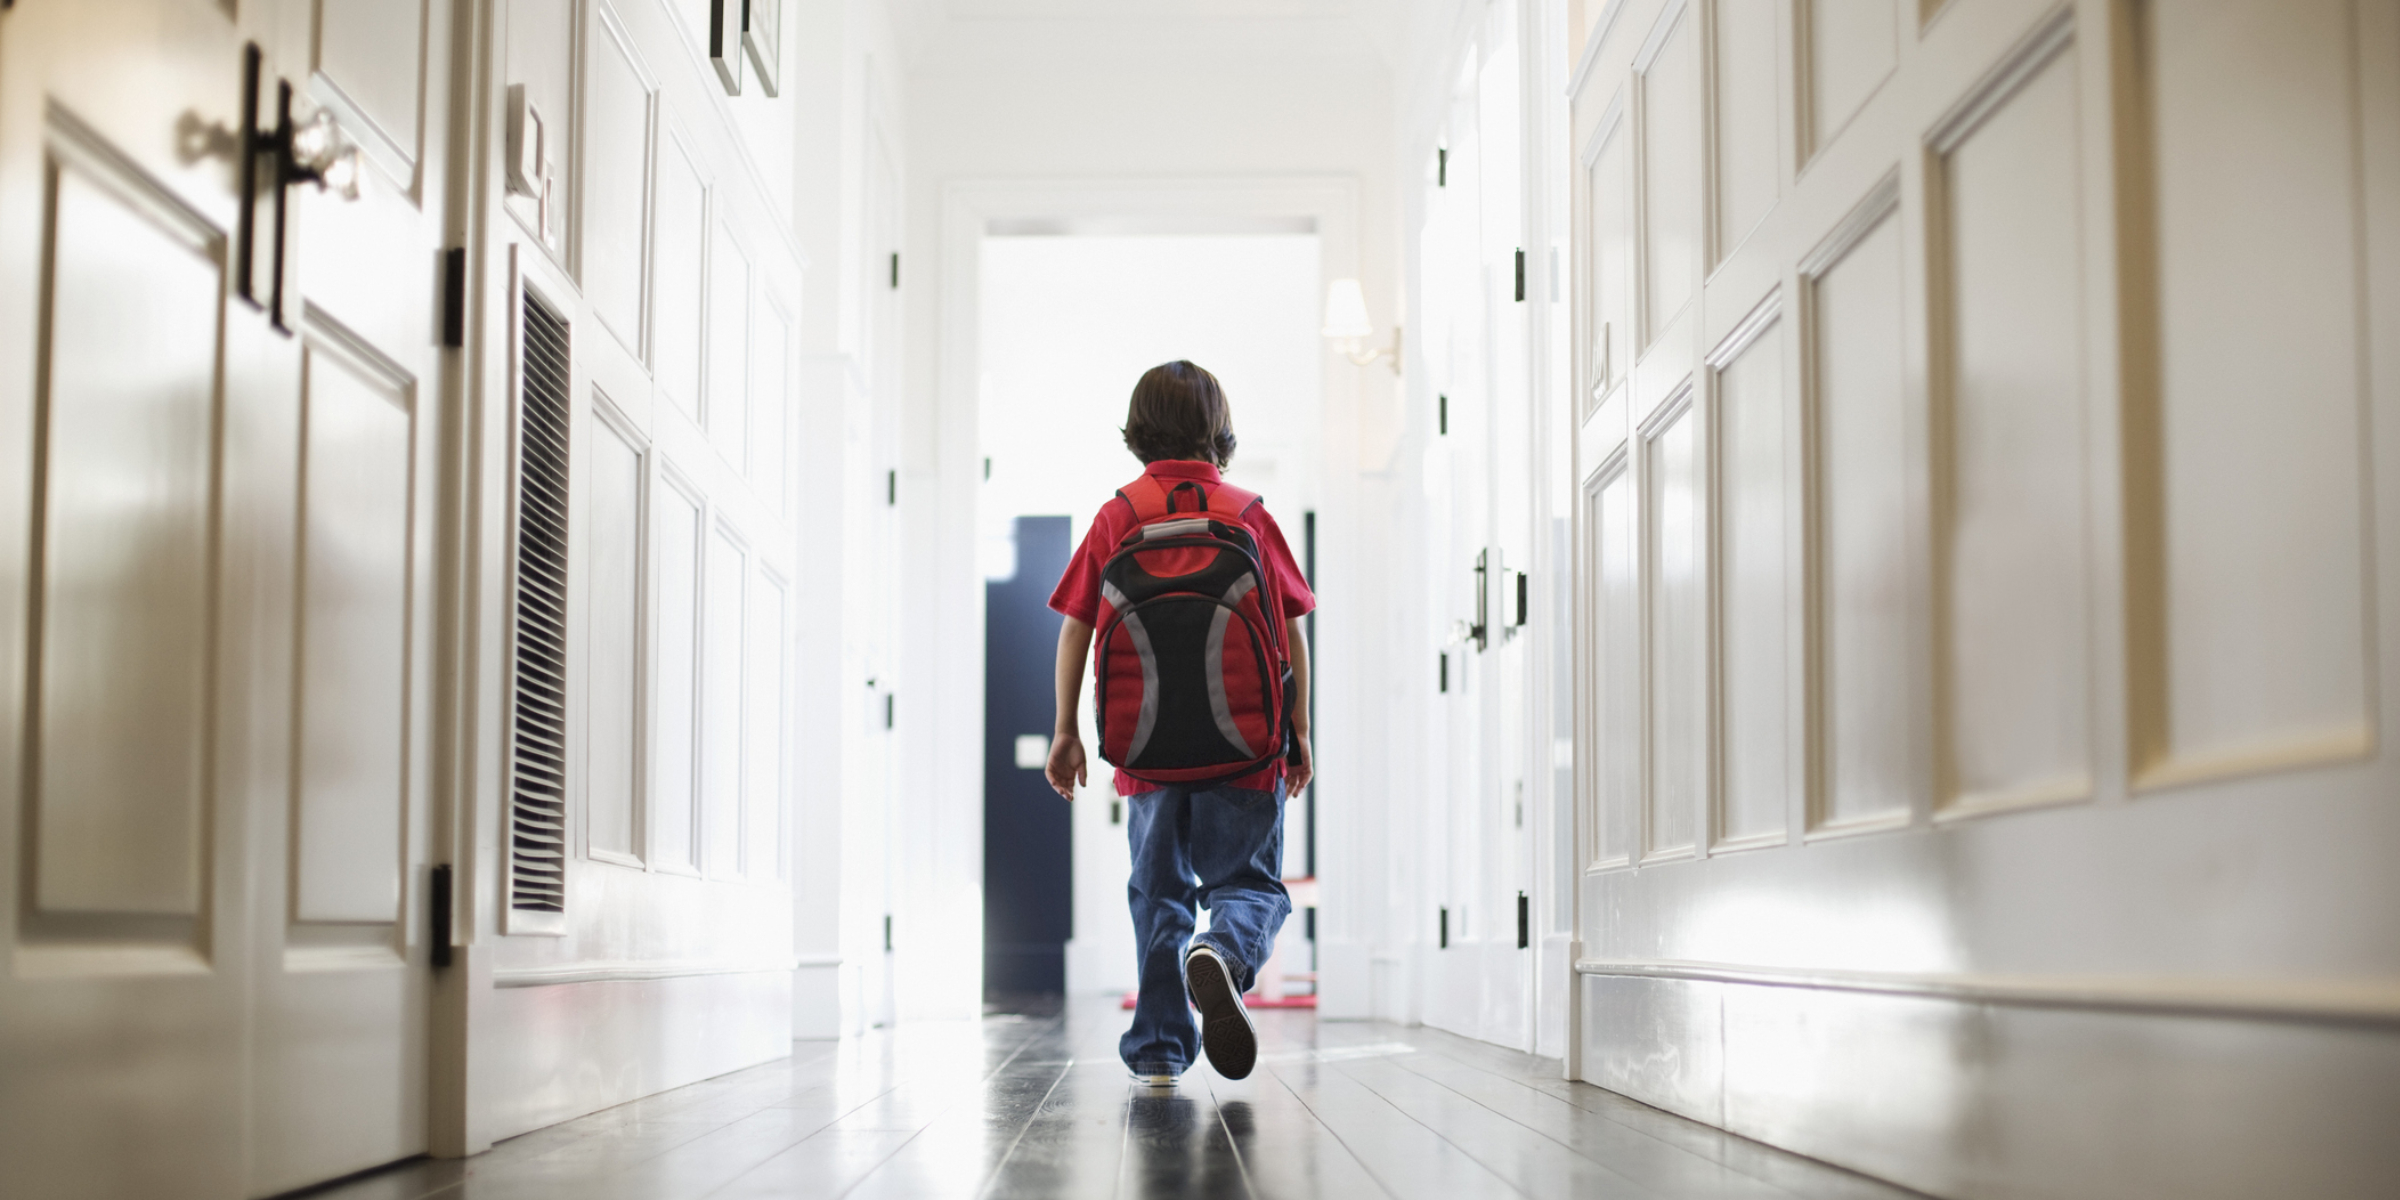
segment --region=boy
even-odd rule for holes
[[[1256,1035],[1240,997],[1269,955],[1291,905],[1280,879],[1282,806],[1287,793],[1307,786],[1313,772],[1308,715],[1308,657],[1300,620],[1316,603],[1279,529],[1262,504],[1250,498],[1239,517],[1256,548],[1261,588],[1281,614],[1289,670],[1287,751],[1257,769],[1223,782],[1161,785],[1117,770],[1115,790],[1127,799],[1132,862],[1128,893],[1140,962],[1140,985],[1133,1023],[1120,1042],[1120,1055],[1139,1083],[1170,1086],[1202,1047],[1219,1074],[1243,1079],[1256,1062]],[[1102,573],[1125,536],[1168,496],[1181,495],[1188,516],[1192,497],[1248,497],[1222,483],[1219,471],[1230,463],[1236,442],[1225,398],[1215,377],[1185,360],[1150,369],[1133,389],[1124,442],[1145,465],[1145,474],[1101,508],[1048,603],[1064,617],[1056,661],[1056,729],[1045,773],[1053,789],[1069,800],[1088,774],[1077,721],[1083,672],[1104,598],[1123,606],[1123,595],[1104,597]],[[1225,683],[1219,680],[1211,698],[1144,696],[1144,712],[1193,710],[1213,702],[1225,722]],[[1195,940],[1196,901],[1210,908],[1212,928]],[[1186,1001],[1202,1015],[1196,1030]]]

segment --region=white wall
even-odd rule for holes
[[[809,585],[800,596],[805,628],[797,755],[807,768],[794,831],[797,976],[794,991],[793,1034],[804,1039],[849,1035],[888,1018],[889,985],[882,929],[887,900],[892,737],[883,730],[882,701],[890,692],[890,508],[884,503],[884,472],[896,466],[899,306],[883,266],[898,244],[900,196],[890,182],[905,170],[897,55],[884,5],[865,0],[832,4],[786,5],[787,20],[795,25],[791,89],[796,111],[790,156],[793,230],[810,265],[800,315],[802,507],[809,517]]]
[[[788,853],[802,772],[793,700],[807,695],[805,612],[811,577],[799,569],[793,525],[806,420],[790,320],[803,297],[804,262],[792,234],[797,95],[727,94],[702,52],[690,2],[627,0],[607,5],[513,0],[478,8],[499,67],[493,76],[464,76],[474,106],[472,238],[482,317],[470,339],[473,446],[475,584],[464,720],[474,721],[460,805],[464,914],[474,928],[460,967],[441,983],[466,1109],[436,1142],[441,1152],[467,1151],[514,1133],[788,1053],[793,975],[793,881],[807,870]],[[574,326],[571,390],[577,469],[570,474],[568,878],[564,917],[546,924],[506,912],[507,649],[515,308],[520,284],[562,310]],[[633,728],[645,746],[633,845],[608,849],[588,839],[590,713],[603,703],[639,709]],[[551,116],[557,197],[554,237],[542,237],[532,204],[504,194],[505,88],[522,82]],[[586,592],[601,538],[647,571],[637,646],[590,641]],[[639,528],[591,519],[596,439],[621,436],[642,455]],[[698,819],[687,826],[678,803],[666,680],[697,672]],[[704,506],[703,564],[680,575],[657,531],[676,488]],[[658,597],[701,588],[702,649],[667,642]],[[642,695],[596,692],[601,657],[640,664],[617,675]],[[678,177],[705,191],[706,207],[639,202],[668,193]],[[606,325],[592,292],[601,278],[622,281]],[[778,588],[781,623],[759,615]],[[798,39],[784,29],[787,82]],[[674,364],[707,364],[704,383]],[[694,285],[678,294],[666,281],[679,274]]]
[[[1605,376],[1584,360],[1577,462],[1587,487],[1586,689],[1583,735],[1579,1077],[1660,1106],[1940,1195],[2382,1196],[2396,1161],[2377,1115],[2400,1106],[2400,765],[2394,712],[2400,389],[2391,307],[2400,297],[2400,5],[2207,0],[2137,6],[1953,0],[1930,18],[1915,3],[1755,7],[1632,1],[1606,7],[1575,111],[1583,246],[1637,248],[1648,273],[1580,261],[1579,348],[1631,312],[1647,343]],[[1653,448],[1692,420],[1704,431],[1688,471]],[[1689,304],[1632,301],[1669,278]]]

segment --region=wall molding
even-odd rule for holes
[[[1946,157],[2011,100],[2029,82],[2075,41],[2075,13],[2072,5],[2058,7],[2013,46],[1936,123],[1924,139],[1930,151]]]
[[[1567,96],[1572,99],[1578,96],[1596,66],[1601,48],[1607,43],[1617,18],[1625,8],[1625,0],[1608,0],[1607,6],[1588,34],[1585,46],[1566,90]]]
[[[814,955],[768,963],[640,962],[601,962],[494,970],[492,977],[494,988],[528,988],[604,982],[646,982],[692,977],[790,972],[803,967],[837,966],[841,960],[839,955]]]
[[[1800,260],[1796,272],[1810,283],[1831,271],[1852,249],[1880,226],[1884,219],[1897,211],[1901,202],[1901,183],[1898,168],[1894,166],[1844,216],[1824,238]]]
[[[1901,996],[1974,1004],[2311,1023],[2400,1027],[2400,980],[2252,980],[2173,977],[2046,976],[2036,975],[1832,970],[1762,966],[1665,959],[1624,960],[1580,958],[1573,965],[1578,976],[1625,977]]]

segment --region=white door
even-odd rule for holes
[[[255,694],[282,707],[257,744],[276,748],[252,776],[255,1025],[251,1192],[272,1193],[424,1151],[427,1143],[430,773],[433,531],[440,382],[446,55],[449,6],[418,0],[329,0],[287,4],[275,28],[261,33],[271,73],[293,90],[296,111],[324,115],[338,127],[357,195],[300,183],[287,189],[287,269],[279,335],[267,345],[265,368],[285,390],[267,414],[286,457],[260,466],[260,541],[288,538],[255,626],[262,677]]]
[[[1437,412],[1428,463],[1430,605],[1446,632],[1439,701],[1444,728],[1428,844],[1442,846],[1429,881],[1440,898],[1432,918],[1435,960],[1426,997],[1428,1020],[1452,1030],[1528,1049],[1533,1042],[1531,967],[1533,834],[1540,793],[1528,774],[1531,707],[1530,590],[1521,613],[1518,581],[1534,564],[1533,505],[1537,483],[1529,311],[1545,277],[1541,256],[1525,254],[1522,76],[1515,6],[1492,8],[1484,38],[1473,48],[1451,105],[1429,195],[1422,244],[1426,353]]]
[[[264,334],[263,319],[228,308],[227,282],[236,229],[242,37],[215,6],[169,0],[28,1],[0,16],[0,391],[0,790],[0,900],[8,967],[0,976],[0,1191],[12,1196],[230,1196],[243,1191],[241,1106],[250,933],[242,902],[251,856],[244,839],[242,744],[249,714],[222,701],[241,692],[221,616],[247,605],[253,566],[248,547],[228,542],[213,514],[230,455],[250,447],[228,409]]]
[[[0,22],[0,391],[0,861],[7,969],[0,977],[0,1191],[13,1197],[263,1195],[416,1152],[425,1146],[424,706],[435,333],[436,236],[414,199],[442,195],[425,132],[441,128],[439,105],[419,102],[446,34],[438,15],[404,4],[225,5],[194,0],[20,2]],[[331,101],[344,128],[369,143],[356,202],[274,179],[274,156],[243,136],[247,93],[260,129],[277,129],[287,80],[296,125]]]

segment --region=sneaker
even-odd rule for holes
[[[1129,1074],[1136,1084],[1149,1087],[1172,1087],[1176,1085],[1180,1073],[1178,1069],[1162,1064],[1142,1064],[1129,1067]]]
[[[1257,1055],[1256,1032],[1228,967],[1214,950],[1204,944],[1191,950],[1186,959],[1187,992],[1201,1016],[1203,1049],[1211,1066],[1223,1077],[1236,1080],[1244,1078],[1252,1071]]]

